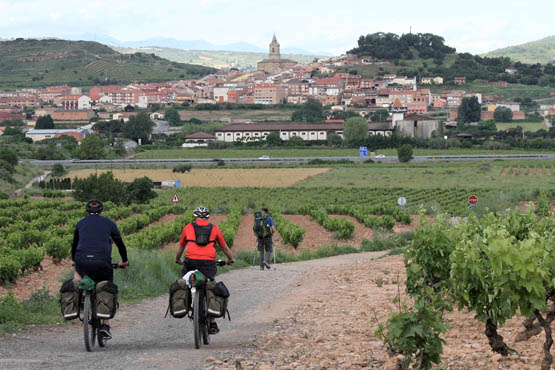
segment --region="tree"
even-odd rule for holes
[[[333,133],[330,133],[328,136],[327,141],[328,145],[337,147],[342,145],[343,144],[343,140],[341,136],[337,134]]]
[[[359,117],[353,117],[346,120],[345,122],[343,135],[346,143],[350,145],[357,145],[363,142],[367,139],[368,133],[368,123],[366,119]]]
[[[114,178],[112,171],[98,175],[96,174],[92,174],[88,177],[83,179],[75,179],[72,187],[73,191],[72,194],[74,198],[79,201],[87,201],[91,199],[97,199],[105,202],[110,201],[119,204],[125,203],[127,199],[126,194],[126,184]]]
[[[157,193],[152,190],[153,186],[153,183],[151,179],[145,176],[145,177],[134,179],[133,182],[127,185],[127,204],[136,203],[146,203],[157,196]]]
[[[90,134],[85,136],[85,137],[81,143],[81,145],[74,150],[74,155],[78,158],[82,160],[93,159],[101,159],[105,157],[105,152],[99,135],[95,134]]]
[[[411,145],[409,144],[404,144],[397,149],[397,153],[399,162],[409,162],[412,158],[413,160],[413,149]]]
[[[370,115],[370,120],[373,122],[381,122],[386,121],[389,116],[389,115],[388,111],[384,109],[380,109]]]
[[[181,119],[178,110],[174,108],[170,108],[165,110],[164,116],[165,120],[169,122],[172,125],[179,125],[180,122],[181,124]]]
[[[152,133],[154,127],[154,123],[145,112],[141,112],[136,115],[131,117],[130,117],[129,121],[123,126],[123,132],[126,137],[128,137],[137,142],[139,141],[139,139],[143,142],[147,141]]]
[[[38,118],[35,125],[35,129],[54,129],[55,127],[54,122],[51,116],[47,115],[48,116],[42,116]]]
[[[109,121],[99,121],[94,124],[93,129],[95,132],[100,133],[107,135],[113,135],[113,134],[122,132],[122,122],[118,120],[113,120]]]
[[[477,97],[473,96],[474,97],[467,97],[463,98],[461,104],[458,109],[458,115],[457,120],[461,123],[480,122],[480,115],[481,107]]]
[[[1,148],[0,151],[0,168],[2,168],[11,174],[15,171],[15,167],[18,163],[18,158],[17,153],[13,150],[6,148]]]
[[[497,107],[494,112],[494,118],[496,122],[511,122],[513,117],[513,113],[511,109],[506,107]]]
[[[278,146],[282,144],[282,140],[277,132],[273,132],[266,136],[266,141],[269,145],[274,146]]]
[[[65,175],[66,173],[66,171],[62,164],[57,163],[52,166],[51,175],[55,177],[59,177]]]
[[[294,122],[320,122],[324,120],[324,114],[322,105],[318,100],[310,99],[300,107],[301,108],[293,112],[291,119]]]

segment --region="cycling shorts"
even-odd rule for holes
[[[185,258],[184,262],[184,266],[182,270],[184,276],[188,271],[198,270],[204,274],[208,279],[213,280],[216,275],[217,269],[216,260],[201,260],[191,259]]]
[[[108,281],[113,282],[113,269],[111,263],[107,261],[88,258],[82,257],[84,258],[77,258],[75,261],[75,269],[81,277],[87,276],[96,282],[104,281]]]

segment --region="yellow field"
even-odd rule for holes
[[[328,171],[330,169],[324,168],[262,168],[258,169],[193,169],[189,172],[183,173],[175,173],[170,169],[117,169],[111,170],[117,179],[127,182],[131,182],[136,178],[147,176],[154,181],[164,181],[181,180],[181,187],[194,186],[216,187],[219,186],[242,187],[282,187],[293,186],[298,182],[314,176]],[[85,169],[70,172],[66,177],[75,178],[84,178],[96,172],[99,174],[110,170],[104,170]]]

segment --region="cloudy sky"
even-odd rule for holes
[[[86,1],[58,0],[0,0],[0,9],[3,16],[0,25],[0,38],[35,37],[77,38],[84,34],[109,36],[122,41],[135,41],[158,37],[165,37],[183,40],[204,40],[217,45],[244,42],[266,49],[274,31],[282,48],[300,48],[308,51],[341,54],[355,46],[359,35],[377,32],[409,33],[433,33],[444,37],[448,45],[456,47],[459,52],[479,53],[555,35],[555,0],[461,0],[457,1],[355,0],[342,1],[332,0],[184,0],[176,1],[156,0],[90,0]]]

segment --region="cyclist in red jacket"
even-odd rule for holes
[[[183,265],[182,273],[185,274],[190,271],[197,270],[201,272],[209,279],[214,279],[217,271],[216,258],[216,242],[228,259],[227,264],[232,265],[234,261],[230,248],[227,246],[222,233],[218,226],[211,224],[208,220],[210,216],[209,210],[206,207],[200,206],[194,209],[193,214],[195,218],[193,222],[188,224],[183,228],[176,257],[176,263]],[[211,318],[210,329],[210,334],[217,334],[219,330],[214,318]],[[180,260],[186,246],[185,260]]]

